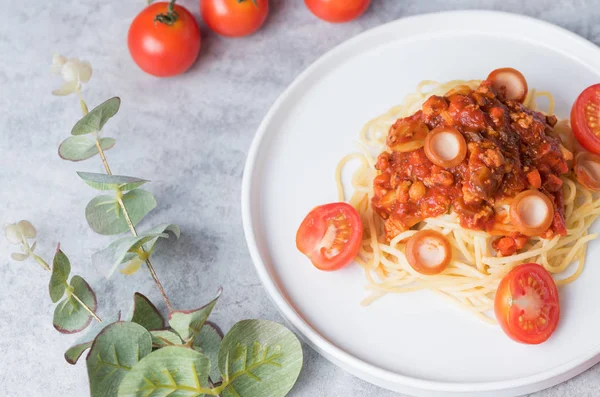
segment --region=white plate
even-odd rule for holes
[[[496,327],[485,325],[429,292],[388,296],[366,308],[358,305],[365,295],[363,273],[356,264],[332,273],[317,271],[295,248],[295,233],[303,217],[316,205],[335,201],[334,168],[345,154],[355,151],[358,132],[365,122],[396,104],[422,80],[481,79],[496,67],[511,66],[523,72],[530,86],[550,91],[555,95],[558,116],[567,117],[572,102],[585,87],[600,81],[600,50],[592,44],[565,30],[537,20],[503,13],[468,11],[424,15],[402,19],[366,32],[335,48],[302,73],[275,103],[261,124],[249,153],[243,180],[242,207],[245,233],[252,257],[262,282],[278,308],[296,331],[314,348],[329,360],[359,377],[381,386],[404,393],[422,396],[445,395],[512,396],[542,389],[563,381],[583,371],[600,360],[600,318],[598,314],[600,267],[593,258],[600,256],[600,245],[591,243],[586,268],[578,281],[561,289],[561,324],[548,343],[538,346],[526,346],[511,341]]]

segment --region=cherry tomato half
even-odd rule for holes
[[[362,223],[358,212],[347,203],[339,202],[316,207],[308,214],[301,224],[297,232],[296,239],[297,248],[310,259],[314,266],[321,270],[329,271],[341,268],[352,262],[359,250],[362,237]]]
[[[314,15],[323,20],[334,23],[341,23],[350,21],[362,15],[368,8],[372,0],[305,0],[305,4]]]
[[[519,342],[527,344],[538,344],[547,340],[555,330],[559,322],[560,312],[559,296],[556,285],[549,272],[540,265],[535,263],[528,263],[516,267],[503,277],[496,293],[494,305],[495,316],[505,333],[511,338]]]
[[[574,103],[571,112],[571,124],[574,135],[577,140],[584,148],[593,153],[600,154],[600,84],[596,84],[585,89],[579,96]]]
[[[233,37],[247,36],[255,32],[262,26],[266,19],[269,12],[269,4],[268,0],[200,0],[200,7],[203,18],[209,27],[214,31],[224,36]]]
[[[175,4],[173,9],[175,14],[174,20],[171,24],[164,21],[156,20],[157,15],[168,15],[168,2],[158,2],[150,5],[135,17],[130,27],[128,35],[128,45],[131,56],[137,65],[147,73],[160,77],[166,77],[181,74],[191,67],[198,55],[201,44],[201,34],[196,21],[192,14],[185,8]]]

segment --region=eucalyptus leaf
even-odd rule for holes
[[[296,336],[282,325],[266,320],[244,320],[235,324],[223,339],[219,352],[219,367],[223,377],[223,397],[260,397],[264,396],[275,397],[283,397],[289,392],[295,383],[301,370],[303,358],[301,345]]]
[[[210,390],[208,379],[210,367],[209,359],[197,351],[183,347],[175,346],[168,346],[155,351],[145,357],[126,374],[118,390],[118,397],[146,397],[150,396],[193,397],[205,396]]]
[[[121,208],[114,197],[105,195],[96,197],[89,202],[86,208],[86,218],[90,227],[98,234],[107,235],[114,235],[123,233],[129,231],[129,226],[126,221]],[[134,189],[125,194],[122,199],[126,209],[134,226],[142,220],[157,205],[156,201],[151,193],[145,190],[139,189]]]
[[[152,234],[165,233],[170,232],[174,234],[177,239],[179,239],[181,233],[178,225],[174,224],[160,224],[146,231],[145,234]],[[159,237],[157,237],[144,244],[144,249],[150,253],[154,252],[154,249]]]
[[[50,278],[49,291],[52,302],[56,303],[63,297],[68,284],[68,279],[71,271],[71,267],[68,257],[59,249],[58,249],[53,259],[52,273]]]
[[[58,151],[59,155],[62,159],[76,162],[88,159],[99,153],[95,141],[85,136],[71,136],[63,141],[60,145]],[[115,143],[115,139],[106,137],[107,138],[100,138],[99,140],[101,148],[105,151],[111,149]]]
[[[221,375],[217,364],[220,345],[224,335],[217,325],[209,321],[207,321],[202,328],[200,332],[195,339],[193,344],[193,348],[207,356],[211,363],[210,379],[214,383],[221,381]]]
[[[121,317],[121,313],[120,311],[110,316],[103,316],[102,322],[94,322],[89,328],[87,332],[76,341],[74,345],[67,350],[64,355],[66,361],[74,366],[83,353],[89,348],[90,348],[94,340],[101,331],[110,324],[120,321]]]
[[[79,332],[86,328],[90,324],[92,317],[73,297],[71,294],[62,300],[57,306],[54,313],[53,325],[59,332],[69,334]],[[95,312],[97,308],[97,304],[96,297],[93,291],[86,281],[81,277],[76,275],[71,278],[70,285],[73,289],[72,294],[76,295],[79,299],[85,303],[91,310]]]
[[[102,173],[77,172],[78,176],[83,180],[91,187],[100,190],[116,190],[127,191],[132,190],[150,181],[134,177],[118,175],[109,175]]]
[[[183,342],[179,336],[173,331],[166,329],[161,330],[156,330],[150,331],[152,338],[153,348],[159,348],[171,345],[176,345],[183,344]]]
[[[127,322],[117,322],[106,327],[96,338],[86,360],[91,393],[91,397],[115,397],[120,384],[123,379],[139,361],[151,353],[152,349],[152,338],[148,331],[138,324]]]
[[[151,234],[153,235],[145,235],[124,237],[113,242],[105,249],[94,254],[92,260],[94,264],[100,265],[100,262],[109,262],[112,266],[107,275],[107,278],[111,276],[117,268],[126,258],[131,257],[129,254],[139,248],[146,242],[151,240],[156,237],[160,237],[160,235]]]
[[[134,295],[134,308],[131,321],[140,325],[141,325],[149,331],[163,329],[166,325],[165,321],[163,317],[155,306],[147,297],[137,291]]]
[[[75,124],[71,132],[72,135],[82,135],[94,132],[101,131],[106,122],[118,112],[120,105],[120,98],[116,97],[113,97],[93,109]]]
[[[216,297],[207,304],[201,308],[189,311],[174,311],[169,314],[169,324],[179,335],[184,341],[187,341],[194,338],[199,334],[201,329],[214,307],[222,292],[222,288],[218,289]]]

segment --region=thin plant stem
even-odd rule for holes
[[[33,257],[36,262],[42,266],[45,270],[50,271],[51,271],[51,269],[49,265],[43,259],[37,255],[34,254]]]
[[[71,295],[93,318],[98,322],[101,323],[102,321],[95,313],[92,309],[85,304],[76,294],[72,292]]]
[[[174,310],[161,282],[160,281],[149,258],[149,256],[145,261],[147,267],[162,297],[165,302],[170,313],[174,311]],[[127,224],[131,232],[134,236],[138,236],[137,232],[123,201],[122,197],[118,196],[117,201],[122,211]],[[105,170],[108,175],[112,175],[112,173],[104,152],[100,144],[100,140],[96,136],[96,147],[101,158]],[[77,90],[82,104],[82,109],[88,110],[79,90]],[[146,251],[142,246],[141,248],[145,253]],[[84,110],[84,116],[86,113]]]

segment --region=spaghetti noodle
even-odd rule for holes
[[[564,237],[556,235],[550,238],[532,237],[519,252],[509,256],[496,256],[491,246],[496,237],[485,231],[462,227],[457,213],[453,211],[437,217],[426,218],[413,228],[399,233],[388,242],[384,234],[383,220],[370,204],[374,196],[373,179],[377,177],[376,154],[386,150],[386,138],[391,125],[397,120],[414,114],[431,95],[445,96],[450,91],[466,86],[473,90],[482,82],[476,80],[464,81],[457,80],[442,84],[427,80],[418,84],[417,91],[407,96],[402,104],[371,120],[361,130],[359,137],[361,152],[347,155],[339,163],[335,172],[339,201],[346,201],[342,178],[344,167],[351,162],[358,162],[358,166],[351,179],[353,192],[347,201],[359,212],[363,226],[363,239],[356,261],[363,267],[368,284],[366,288],[370,294],[362,303],[367,305],[389,293],[404,293],[422,290],[430,290],[447,298],[487,322],[496,323],[487,312],[493,308],[495,292],[502,277],[517,265],[527,262],[537,262],[556,277],[556,285],[563,285],[573,282],[583,271],[587,243],[598,235],[588,233],[588,229],[600,213],[600,198],[596,198],[571,175],[563,176],[564,211],[567,233]],[[433,229],[443,234],[451,244],[455,255],[449,265],[442,273],[435,275],[424,275],[416,271],[409,265],[405,253],[406,240],[421,229]],[[547,115],[554,114],[554,99],[550,93],[531,90],[524,102],[525,107],[539,111],[537,101],[541,96],[548,100]],[[515,229],[508,223],[500,226],[508,234]],[[568,124],[560,123],[560,129],[568,129]],[[573,271],[569,267],[573,262],[578,262]]]

